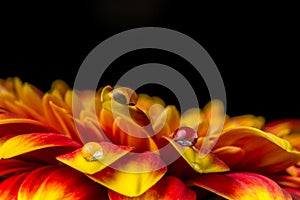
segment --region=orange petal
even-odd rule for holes
[[[20,173],[22,174],[17,174],[7,178],[0,182],[0,198],[4,200],[11,200],[18,199],[18,194],[19,188],[22,183],[28,174],[29,173]]]
[[[279,120],[266,124],[264,128],[263,129],[268,132],[272,133],[287,140],[298,150],[300,150],[300,141],[299,143],[300,135],[300,120],[298,119],[285,119],[283,120]]]
[[[108,191],[108,193],[110,200],[140,200],[144,199],[151,200],[156,200],[160,199],[169,200],[196,200],[196,193],[192,190],[186,187],[184,183],[180,181],[177,177],[167,176],[162,178],[159,182],[140,196],[136,197],[127,197],[117,193],[111,190]]]
[[[4,142],[0,148],[0,158],[5,159],[10,158],[30,152],[41,149],[52,147],[72,147],[77,148],[81,146],[79,144],[67,137],[59,134],[47,133],[32,133],[30,134],[26,134],[18,135],[9,139]]]
[[[162,137],[163,136],[171,136],[171,135],[175,130],[179,128],[180,122],[180,114],[176,107],[174,106],[167,106],[160,115],[160,116],[155,117],[153,121],[154,122],[153,125],[154,129],[156,132],[155,138],[158,139]],[[156,131],[159,130],[161,131]]]
[[[240,116],[231,117],[226,123],[224,128],[232,128],[240,126],[245,126],[252,127],[260,129],[263,127],[265,120],[262,116],[257,117],[253,115],[242,115]]]
[[[89,161],[83,157],[82,152],[82,148],[68,154],[58,156],[57,159],[58,160],[67,165],[81,172],[89,174],[94,174],[102,170],[106,167],[110,165],[131,151],[134,148],[123,146],[118,146],[111,143],[106,142],[103,142],[99,143],[102,148],[102,152],[103,156],[101,159],[94,161]]]
[[[205,189],[217,194],[227,199],[242,200],[265,200],[267,199],[290,200],[293,198],[278,185],[270,179],[261,175],[247,172],[239,172],[235,173],[222,174],[218,173],[210,174],[205,174],[200,176],[193,180],[185,182],[190,185],[197,186]]]
[[[132,146],[136,148],[135,150],[136,152],[153,151],[157,151],[158,149],[157,145],[156,144],[144,127],[141,127],[122,118],[118,117],[117,117],[114,122],[113,127],[113,142],[120,145]]]
[[[0,176],[16,173],[15,172],[21,173],[19,172],[29,171],[34,169],[40,166],[40,165],[35,163],[29,162],[24,161],[15,159],[9,159],[5,160],[0,160]]]
[[[131,197],[139,196],[145,192],[159,181],[165,173],[166,173],[167,169],[165,165],[156,154],[149,152],[143,152],[145,153],[133,154],[129,154],[123,157],[114,163],[110,166],[97,173],[92,175],[88,175],[88,177],[110,189],[120,194]]]
[[[281,137],[285,136],[293,132],[300,132],[300,120],[298,119],[285,119],[281,120],[278,120],[271,122],[267,124],[263,127],[263,130],[268,132],[273,133]]]
[[[269,177],[271,177],[271,178],[281,185],[288,187],[296,188],[300,189],[300,177],[284,175],[273,175]]]
[[[213,153],[219,158],[225,162],[230,168],[235,165],[241,162],[241,161],[245,154],[245,152],[242,148],[233,146],[223,146],[225,147],[221,147],[214,150]]]
[[[229,129],[222,133],[219,138],[214,148],[216,149],[221,147],[228,146],[235,146],[241,148],[245,153],[243,157],[240,162],[230,168],[233,170],[239,170],[254,171],[262,173],[272,173],[277,172],[283,170],[292,165],[296,164],[300,159],[300,153],[293,148],[289,142],[278,137],[272,134],[267,133],[258,129],[249,127],[236,127],[238,128]]]
[[[25,179],[21,185],[18,195],[18,199],[44,199],[45,197],[48,199],[62,199],[71,200],[76,199],[80,200],[91,199],[108,199],[107,197],[106,190],[102,186],[91,181],[81,173],[67,167],[60,167],[47,166],[38,169],[30,173]]]

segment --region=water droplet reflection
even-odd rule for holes
[[[103,150],[100,144],[95,142],[88,142],[90,143],[86,143],[82,148],[82,149],[81,153],[84,158],[88,161],[93,161],[100,160],[103,156]]]
[[[198,135],[197,137],[197,132],[193,129],[189,127],[182,127],[178,129],[177,129],[174,134],[173,137],[174,141],[179,144],[183,146],[194,146],[197,141]]]

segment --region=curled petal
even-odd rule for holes
[[[200,152],[197,148],[193,146],[191,147],[182,146],[178,144],[173,140],[171,138],[165,137],[166,141],[167,139],[173,147],[182,157],[196,172],[203,173],[220,172],[229,171],[229,169],[227,165],[221,160],[214,155],[214,154],[210,153],[203,157]]]
[[[108,191],[108,193],[110,200],[139,200],[143,199],[152,200],[162,199],[167,200],[172,200],[176,199],[185,200],[196,200],[196,193],[192,190],[186,187],[184,183],[179,180],[178,178],[170,176],[165,176],[167,177],[164,177],[156,184],[151,188],[141,195],[137,197],[127,197],[117,193],[111,190]]]
[[[118,146],[111,143],[106,142],[103,142],[99,143],[102,148],[102,152],[103,156],[101,159],[94,161],[89,161],[84,158],[82,154],[82,148],[78,149],[71,153],[58,156],[57,155],[57,160],[58,160],[67,165],[81,172],[89,174],[94,174],[102,170],[131,151],[134,148],[123,146]]]
[[[62,199],[71,200],[76,199],[80,200],[89,199],[107,199],[106,190],[102,186],[91,181],[86,177],[82,174],[70,168],[66,167],[61,167],[47,166],[38,169],[30,173],[25,179],[21,185],[19,191],[18,195],[18,199],[42,199],[46,197],[49,199]]]
[[[71,147],[78,148],[82,145],[79,144],[67,137],[59,134],[47,133],[32,133],[30,134],[26,134],[18,135],[9,139],[4,142],[0,148],[0,158],[5,159],[10,158],[30,152],[41,149],[52,147]]]
[[[151,152],[143,152],[145,153],[133,154],[129,154],[123,157],[114,163],[110,166],[97,173],[92,175],[88,175],[91,179],[120,194],[130,197],[135,197],[141,195],[158,182],[166,172],[167,168],[157,155]]]
[[[290,166],[296,164],[300,159],[300,153],[293,149],[292,145],[287,141],[276,136],[272,134],[267,133],[258,129],[249,127],[239,127],[226,130],[221,134],[214,148],[215,149],[226,146],[234,146],[240,148],[244,151],[244,155],[239,163],[231,167],[234,170],[241,170],[254,171],[262,173],[271,173],[278,172],[285,169]],[[226,160],[223,161],[226,163]]]
[[[253,200],[251,199],[262,200],[270,199],[279,200],[291,200],[292,198],[290,194],[285,191],[275,182],[268,178],[261,175],[247,172],[237,172],[239,173],[217,174],[205,174],[200,176],[193,180],[186,182],[187,184],[200,187],[210,191],[219,195],[227,199],[242,200]]]
[[[153,131],[149,120],[147,116],[140,110],[137,107],[124,105],[116,102],[112,102],[108,101],[103,104],[103,108],[100,114],[100,124],[105,133],[108,133],[107,136],[113,143],[120,145],[132,146],[136,147],[135,151],[141,152],[150,150],[151,151],[155,151],[158,149],[155,143],[151,137],[153,135]]]

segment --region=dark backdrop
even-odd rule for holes
[[[93,1],[54,1],[34,3],[12,1],[9,5],[1,3],[0,52],[0,78],[16,76],[39,87],[44,91],[48,90],[53,80],[58,79],[64,79],[71,87],[78,69],[84,59],[91,50],[103,40],[117,33],[132,28],[147,26],[156,26],[170,28],[181,32],[191,37],[200,43],[212,57],[220,71],[226,87],[228,115],[252,114],[265,116],[269,120],[293,117],[300,117],[299,78],[297,68],[299,68],[299,32],[296,28],[299,24],[299,15],[296,11],[296,5],[271,5],[207,5],[184,1],[150,0],[121,1],[105,0]],[[176,66],[184,66],[188,64],[173,55],[156,51],[144,51],[134,53],[121,58],[113,64],[114,69],[102,80],[102,84],[112,84],[118,75],[129,67],[139,64],[154,61]],[[141,91],[161,96],[169,103],[177,103],[172,94],[163,88],[151,87],[143,87]],[[208,99],[208,95],[202,79],[191,74],[190,79],[199,94],[204,97],[200,101],[203,106]]]

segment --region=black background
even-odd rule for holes
[[[92,1],[65,1],[21,2],[11,1],[8,6],[1,3],[0,10],[1,15],[0,22],[0,78],[16,76],[39,87],[44,91],[48,90],[53,80],[58,79],[64,79],[71,87],[75,78],[77,71],[84,59],[92,49],[105,39],[115,34],[128,29],[147,26],[155,26],[173,29],[181,32],[191,37],[203,46],[213,59],[220,71],[223,78],[227,94],[227,107],[229,115],[253,114],[265,116],[268,121],[283,118],[300,118],[299,77],[297,70],[299,63],[299,18],[296,5],[276,4],[213,5],[195,4],[196,1],[138,0],[132,1],[94,0]],[[176,66],[187,65],[176,56],[153,51],[146,51],[128,55],[112,64],[113,70],[105,76],[102,84],[112,84],[121,72],[129,66],[155,61]],[[199,77],[189,76],[200,97],[204,93],[201,101],[202,107],[208,99],[206,88],[201,86],[203,81]],[[161,88],[154,90],[149,87],[145,87],[141,91],[162,96],[169,103],[177,103],[172,95]]]

